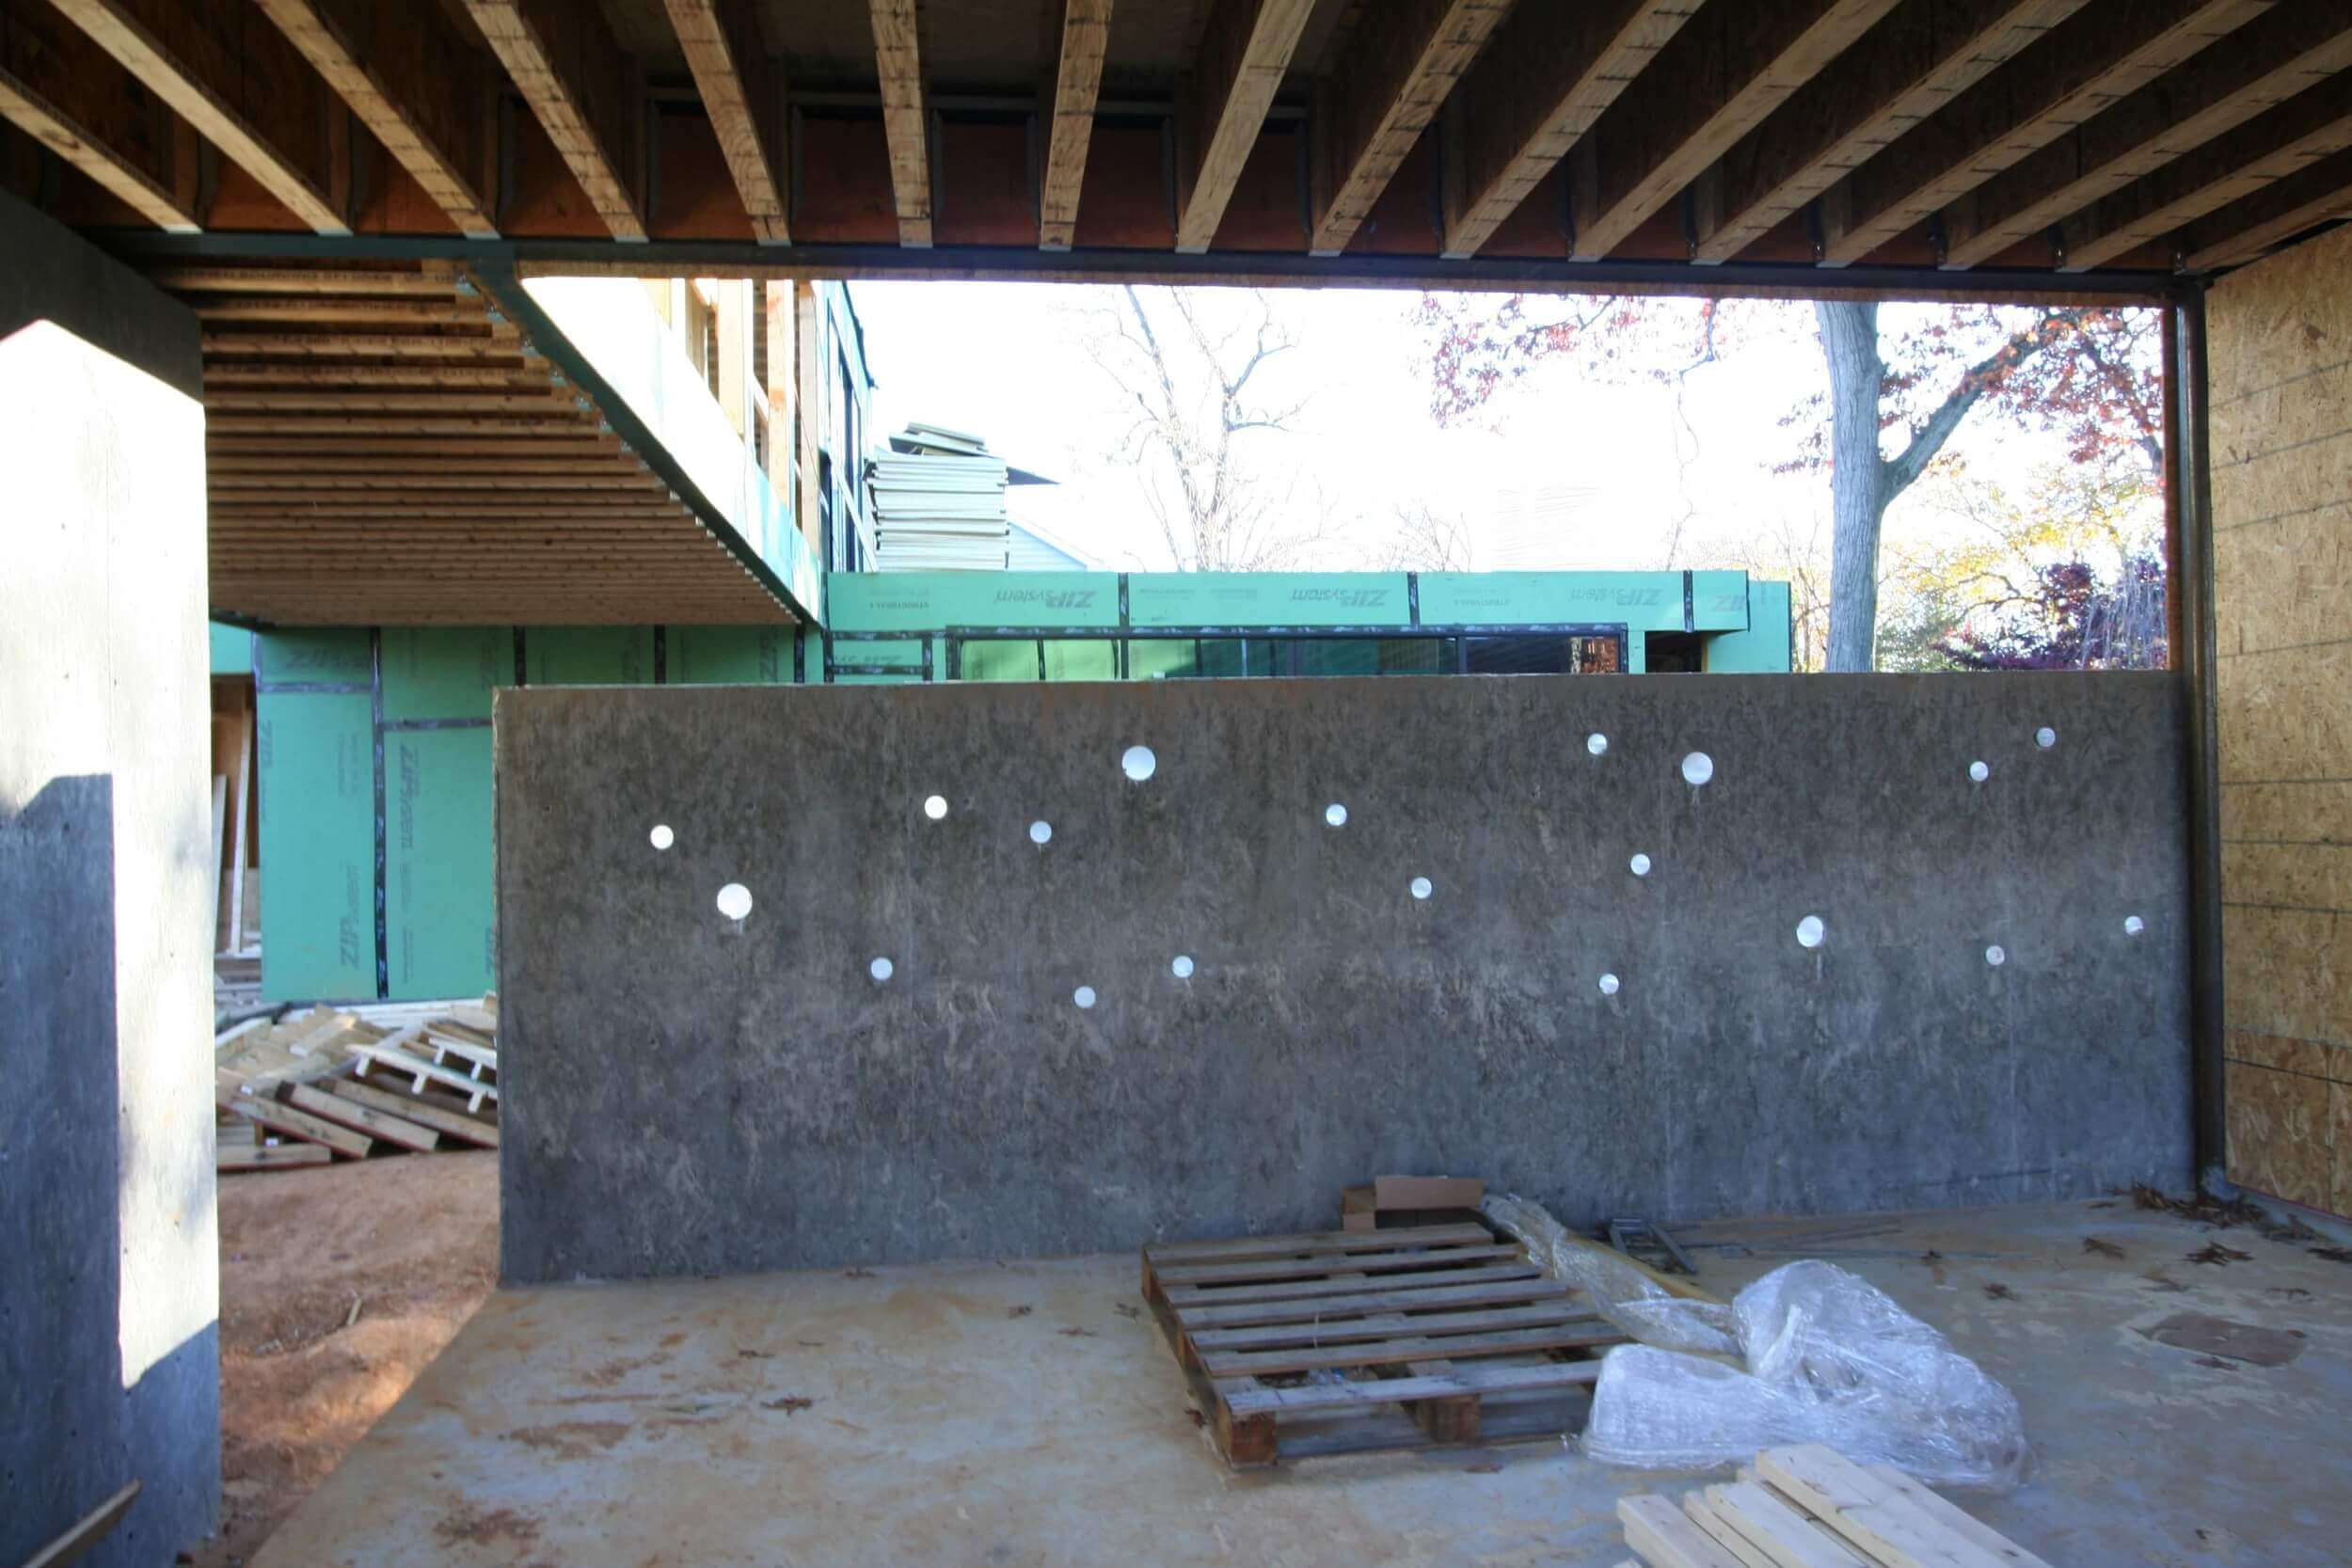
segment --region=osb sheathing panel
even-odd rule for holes
[[[2233,1180],[2281,1198],[2352,1214],[2352,230],[2339,230],[2230,277],[2209,297],[2221,793],[2228,1164]]]

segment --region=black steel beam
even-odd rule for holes
[[[357,260],[449,261],[507,277],[588,272],[826,279],[933,278],[946,280],[1098,281],[1112,279],[1185,284],[1248,283],[1272,287],[1357,286],[1486,292],[1672,293],[1706,297],[1921,299],[2030,303],[2074,300],[2115,304],[2167,304],[2179,295],[2184,281],[2170,274],[2148,271],[1941,270],[1931,265],[1823,268],[1799,263],[1733,262],[1703,268],[1684,261],[1478,257],[1465,259],[1348,253],[1330,259],[1286,252],[1185,255],[1161,250],[1089,248],[1050,253],[1026,247],[806,244],[769,246],[750,241],[659,241],[625,245],[592,238],[469,241],[455,237],[227,232],[172,235],[151,230],[103,230],[85,236],[131,262],[209,260],[309,261],[330,266]]]
[[[2217,677],[2217,660],[2210,470],[2208,350],[2203,295],[2197,290],[2169,311],[2166,390],[2168,478],[2177,509],[2172,586],[2180,601],[2179,635],[2172,657],[2182,678],[2185,710],[2189,873],[2191,1111],[2194,1177],[2201,1188],[2227,1193],[2227,1132],[2224,1058],[2224,965],[2221,897]]]

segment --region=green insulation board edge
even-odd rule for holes
[[[388,722],[489,719],[491,690],[515,684],[515,634],[510,627],[425,628],[386,627],[381,634],[384,717]]]
[[[1705,669],[1709,673],[1786,673],[1793,668],[1789,588],[1787,582],[1758,579],[1748,583],[1749,616],[1746,629],[1720,634],[1708,639],[1704,648]]]
[[[654,681],[654,632],[650,626],[533,627],[526,628],[524,636],[529,685],[642,685]]]
[[[480,726],[386,733],[386,925],[389,997],[395,1000],[427,1000],[480,994],[495,986],[491,730]]]
[[[215,676],[251,675],[253,668],[253,633],[244,628],[215,623],[208,623],[208,657],[210,674]]]
[[[1131,625],[1141,627],[1312,626],[1404,626],[1410,624],[1410,596],[1406,574],[1216,573],[1131,575],[1128,585]]]
[[[1119,625],[1118,578],[1108,573],[971,572],[967,573],[858,573],[831,575],[827,588],[828,626],[836,631],[937,630],[948,627],[1013,627],[1104,628]]]
[[[372,697],[366,693],[287,693],[263,690],[259,697],[257,739],[262,863],[268,880],[268,896],[262,900],[262,994],[273,1000],[353,1000],[376,996],[373,891],[374,774]]]
[[[666,679],[671,685],[787,685],[792,680],[793,628],[787,626],[671,626],[667,632]]]
[[[366,628],[281,628],[262,634],[256,654],[259,679],[265,684],[355,684],[367,687],[373,683],[373,656],[370,631]]]

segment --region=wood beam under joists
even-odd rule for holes
[[[1200,254],[1208,251],[1314,7],[1314,0],[1220,0],[1205,28],[1189,83],[1188,142],[1198,151],[1188,160],[1180,155],[1179,184],[1180,209],[1175,248],[1179,253]]]
[[[2015,245],[2042,233],[2058,221],[2352,66],[2352,8],[2283,5],[2157,81],[2097,114],[2076,133],[2026,158],[1944,211],[1947,267],[1982,265]]]
[[[195,233],[201,228],[196,163],[199,149],[192,128],[173,111],[145,91],[83,32],[34,0],[11,0],[0,5],[0,118],[10,121],[157,227],[172,233]]]
[[[1458,92],[1464,111],[1446,149],[1443,257],[1466,259],[1480,249],[1691,18],[1701,0],[1597,0],[1591,5],[1521,4],[1502,26]]]
[[[238,26],[242,12],[225,12],[218,1],[179,6],[135,5],[129,0],[52,0],[53,4],[144,86],[174,109],[313,230],[324,235],[347,236],[351,231],[336,199],[315,180],[293,150],[263,131],[225,74],[231,66],[251,70],[250,50],[259,40],[245,37]],[[214,58],[199,59],[192,41],[201,34],[214,34]],[[183,38],[177,44],[150,24],[151,19],[174,23]]]
[[[1366,10],[1318,90],[1315,127],[1327,194],[1318,199],[1311,245],[1312,254],[1329,256],[1343,252],[1405,160],[1510,8],[1510,0],[1398,0],[1394,5]]]
[[[1835,267],[1853,264],[2039,150],[2266,10],[2270,0],[2106,0],[2077,12],[2002,69],[1992,73],[1826,192],[1819,205],[1822,263]]]
[[[391,16],[384,7],[350,0],[256,0],[258,6],[458,230],[470,238],[497,238],[486,175],[494,164],[494,129],[488,115],[487,78],[476,52],[435,5],[415,6]]]
[[[2319,85],[2063,221],[2059,229],[2060,266],[2065,271],[2089,270],[2152,243],[2352,146],[2352,71]]]
[[[923,74],[916,0],[871,0],[869,6],[898,224],[901,245],[926,249],[932,244],[932,210],[927,93]]]
[[[569,0],[464,0],[471,16],[613,238],[628,243],[647,239],[643,200],[646,103],[638,66],[620,47],[597,5]]]
[[[1050,105],[1050,126],[1046,163],[1041,188],[1040,242],[1041,249],[1066,250],[1072,247],[1109,31],[1114,0],[1065,0],[1062,24],[1057,36],[1057,61]]]
[[[2205,272],[2252,261],[2274,246],[2324,223],[2352,216],[2352,151],[2339,151],[2183,230],[2177,245],[2184,271]]]
[[[1693,261],[1711,265],[1729,261],[1915,125],[2083,6],[2086,0],[1914,0],[1870,29],[1831,71],[1819,74],[1739,143],[1702,179],[1693,204]]]
[[[782,87],[779,73],[765,49],[746,0],[666,0],[669,17],[756,238],[763,244],[789,244],[788,198],[781,173],[787,166],[781,152]]]
[[[1572,254],[1579,260],[1602,260],[1702,175],[1717,159],[1890,11],[1896,0],[1789,0],[1771,6],[1710,6],[1661,50],[1652,67],[1601,118],[1588,136],[1592,163],[1584,198],[1572,203]]]

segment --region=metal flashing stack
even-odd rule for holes
[[[890,451],[871,456],[866,465],[877,541],[876,564],[881,571],[946,570],[1005,570],[1010,535],[1004,499],[1009,472],[1004,460],[990,454],[981,437],[935,426],[912,422],[889,438]]]

